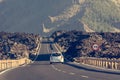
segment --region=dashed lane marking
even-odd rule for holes
[[[67,71],[63,71],[61,72],[66,73],[70,75],[75,75],[77,73],[70,72],[72,73],[65,72]],[[79,76],[85,78],[91,78],[89,76],[81,75]],[[57,51],[60,51],[55,44],[54,43],[54,47],[55,47]],[[79,64],[81,63],[73,62],[75,64]],[[69,60],[65,58],[66,61],[70,61]],[[97,79],[97,80],[101,80],[101,79]],[[106,80],[104,79],[102,79],[102,80]],[[55,67],[55,66],[54,65],[54,67]],[[58,69],[57,70],[58,72]]]
[[[71,75],[75,75],[75,73],[71,73],[73,72],[69,73]]]
[[[62,70],[58,69],[59,72]]]
[[[82,75],[80,76],[84,78],[90,78],[88,76]]]
[[[54,70],[58,70],[53,64],[52,67]]]
[[[62,71],[63,73],[67,73],[71,75],[75,75],[76,73],[73,73],[73,72],[69,73],[65,71]],[[83,77],[83,78],[89,78],[88,76],[85,76],[85,75],[81,75],[81,77]],[[59,51],[59,49],[56,47],[56,45],[54,44],[55,48]],[[76,63],[76,64],[79,64],[79,63]],[[68,61],[65,57],[66,60]],[[54,66],[54,68],[56,67]],[[75,63],[75,62],[74,62]],[[58,70],[59,71],[59,70]],[[60,70],[61,71],[61,70]]]
[[[64,73],[66,73],[66,71],[61,71]]]

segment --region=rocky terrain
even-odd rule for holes
[[[104,32],[100,33],[98,32],[88,33],[80,31],[67,31],[69,32],[63,31],[56,31],[56,32],[52,34],[52,38],[54,38],[54,41],[58,43],[62,48],[66,49],[66,53],[65,51],[66,54],[71,56],[74,57],[100,57],[105,58],[103,57],[108,58],[120,58],[120,33],[114,33],[106,32],[102,33]],[[97,50],[94,50],[93,47],[94,44],[97,44],[99,46]]]
[[[120,13],[120,1],[118,0],[103,0],[105,1],[101,0],[73,0],[73,2],[71,3],[73,3],[70,7],[66,8],[65,9],[65,10],[57,15],[53,16],[49,16],[50,19],[52,24],[55,26],[57,26],[57,30],[80,30],[88,32],[120,32],[120,16],[117,14]],[[65,29],[66,28],[68,29]]]
[[[0,32],[0,59],[17,59],[25,57],[28,57],[31,51],[35,49],[37,46],[36,40],[39,39],[39,35],[37,35],[26,33],[14,33]]]
[[[26,32],[39,33],[45,35],[47,32],[49,36],[49,34],[57,30],[80,30],[88,32],[120,32],[120,14],[119,16],[120,10],[120,0],[58,0],[60,1],[53,0],[47,1],[49,0],[33,0],[35,1],[29,0],[0,0],[0,31],[15,32]],[[45,30],[43,30],[43,23],[45,27]],[[44,31],[45,33],[45,34],[43,33]]]

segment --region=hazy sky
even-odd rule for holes
[[[0,2],[0,31],[4,31],[17,32],[17,31],[22,32],[26,32],[41,33],[42,28],[41,27],[42,23],[43,23],[48,19],[48,15],[49,16],[57,15],[58,14],[68,6],[71,4],[70,0],[5,0],[2,2],[1,2],[2,0],[0,0],[1,4]]]

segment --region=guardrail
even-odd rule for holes
[[[17,60],[0,60],[0,71],[11,68],[17,67],[21,65],[28,64],[31,62],[29,59],[25,58]]]
[[[0,60],[0,71],[11,68],[17,67],[22,65],[31,63],[31,60],[27,58],[22,58],[24,59],[12,60]],[[40,40],[42,39],[38,39],[36,43],[37,45],[38,43],[38,45],[34,52],[37,54],[39,54],[40,48]]]
[[[40,50],[42,38],[41,38],[36,41],[37,47],[32,51],[29,52],[32,53],[36,55],[38,55]]]
[[[110,69],[120,70],[120,59],[112,59],[102,58],[88,57],[82,57],[78,58],[74,58],[74,60],[75,62],[89,65],[100,67]],[[63,51],[64,49],[60,47],[61,46],[56,43],[56,45],[55,43],[56,47],[60,50],[58,51]],[[67,55],[67,57],[68,57],[68,56]],[[70,56],[70,58],[71,58],[71,57]]]
[[[91,65],[95,66],[109,69],[113,69],[120,70],[120,59],[114,59],[100,58],[86,57],[80,57],[82,58],[78,58],[74,60],[79,63]]]

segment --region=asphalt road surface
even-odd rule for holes
[[[79,64],[79,65],[68,61],[63,64],[59,63],[55,63],[50,65],[49,59],[50,55],[50,54],[53,50],[57,50],[56,49],[52,44],[52,49],[50,45],[46,43],[42,43],[41,46],[40,53],[37,58],[35,61],[33,61],[35,62],[25,66],[21,66],[17,68],[10,70],[0,75],[0,80],[120,80],[120,75],[119,73],[109,72],[102,70],[93,69],[88,67],[88,66],[86,67],[82,65]]]

